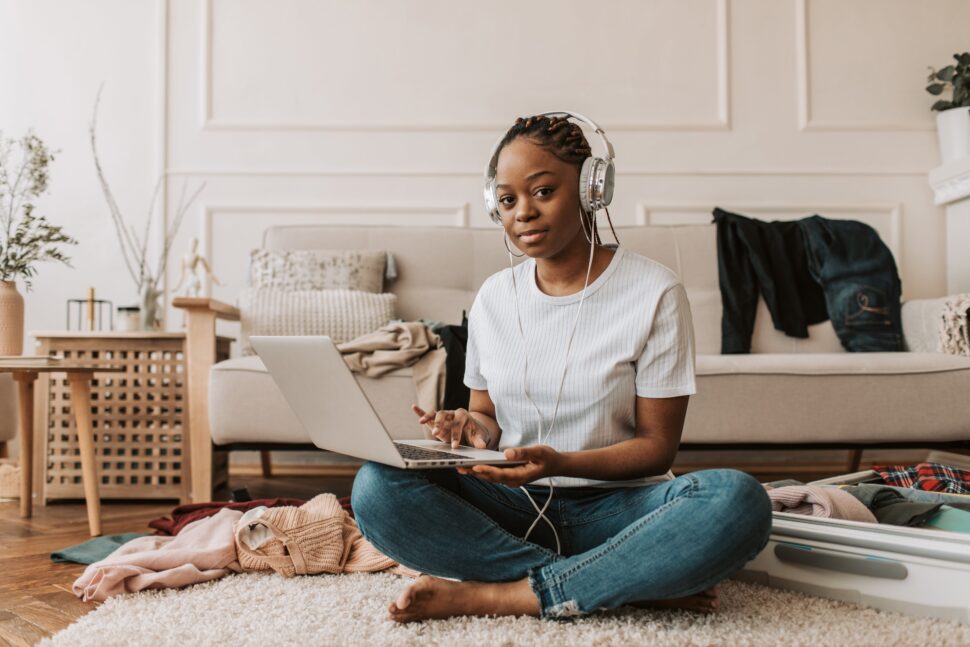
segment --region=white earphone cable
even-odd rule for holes
[[[538,443],[542,444],[543,435],[549,436],[556,422],[566,375],[568,368],[568,361],[571,348],[582,310],[590,278],[595,249],[593,242],[584,225],[583,229],[587,240],[590,244],[590,253],[584,285],[575,319],[567,342],[563,370],[554,407],[552,420],[548,428],[544,429],[544,418],[540,409],[529,392],[527,384],[528,356],[518,299],[517,284],[511,250],[508,250],[513,285],[514,301],[518,327],[523,350],[524,361],[523,374],[523,391],[539,417]],[[545,514],[554,497],[554,477],[548,477],[550,490],[548,497],[541,509],[524,486],[519,487],[526,495],[538,515],[526,532],[523,539],[527,540],[540,520],[544,520],[551,529],[555,539],[557,553],[561,553],[561,544],[554,525]]]

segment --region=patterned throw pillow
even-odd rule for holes
[[[354,290],[311,290],[289,291],[272,288],[244,289],[240,294],[241,336],[242,355],[255,354],[249,342],[250,335],[326,335],[331,337],[335,343],[341,343],[374,331],[385,325],[395,317],[397,296],[391,293],[376,294]]]
[[[375,293],[382,292],[387,256],[385,251],[355,250],[269,250],[260,249],[251,251],[250,274],[250,288],[273,288],[290,291],[301,290],[347,289]]]

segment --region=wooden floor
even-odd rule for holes
[[[20,519],[18,503],[0,501],[0,647],[11,645],[33,645],[41,639],[62,629],[96,607],[97,603],[83,603],[71,593],[71,584],[84,570],[84,565],[52,563],[50,552],[89,540],[84,503],[52,503],[46,506],[34,504],[32,519]],[[350,493],[353,477],[277,477],[270,479],[240,476],[233,478],[233,488],[246,486],[252,498],[270,498],[280,496],[308,499],[321,492],[331,492],[341,497]],[[103,534],[107,535],[128,532],[149,532],[148,521],[170,513],[176,502],[127,502],[105,501],[102,505]]]
[[[8,645],[32,645],[44,637],[57,632],[96,607],[95,603],[83,603],[71,593],[71,585],[84,569],[84,565],[52,563],[50,552],[89,540],[84,503],[65,503],[53,502],[46,506],[34,504],[34,517],[20,520],[17,502],[0,503],[0,647]],[[253,476],[234,475],[232,484],[234,488],[246,486],[252,498],[270,498],[280,496],[308,499],[321,492],[331,492],[339,496],[349,495],[353,477],[280,476],[269,479]],[[107,535],[128,532],[149,532],[148,521],[169,514],[176,502],[131,502],[105,501],[102,505],[103,534]],[[762,482],[793,476],[805,481],[845,472],[836,464],[799,470],[795,475],[789,466],[784,474],[767,466],[749,471]],[[216,500],[228,500],[228,492],[221,492]],[[676,473],[693,470],[681,466]]]

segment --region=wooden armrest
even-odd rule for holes
[[[210,369],[215,362],[217,348],[216,319],[238,321],[240,317],[238,308],[210,298],[178,297],[171,302],[173,306],[184,310],[186,314],[186,336],[185,357],[187,369],[189,434],[189,460],[191,475],[190,498],[193,503],[212,501],[212,443],[208,417],[208,383]]]
[[[214,299],[198,297],[177,297],[171,302],[174,307],[186,310],[191,313],[197,311],[204,311],[215,315],[216,318],[232,321],[237,321],[241,318],[239,308]]]

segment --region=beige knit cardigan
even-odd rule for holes
[[[236,524],[235,538],[238,560],[243,571],[273,570],[286,577],[327,573],[391,571],[402,575],[417,576],[417,572],[402,566],[373,547],[362,535],[355,522],[346,511],[342,509],[335,495],[326,493],[318,495],[300,507],[286,506],[268,508],[258,518]],[[273,537],[252,550],[241,537],[247,527],[255,524],[263,525],[272,533]]]

